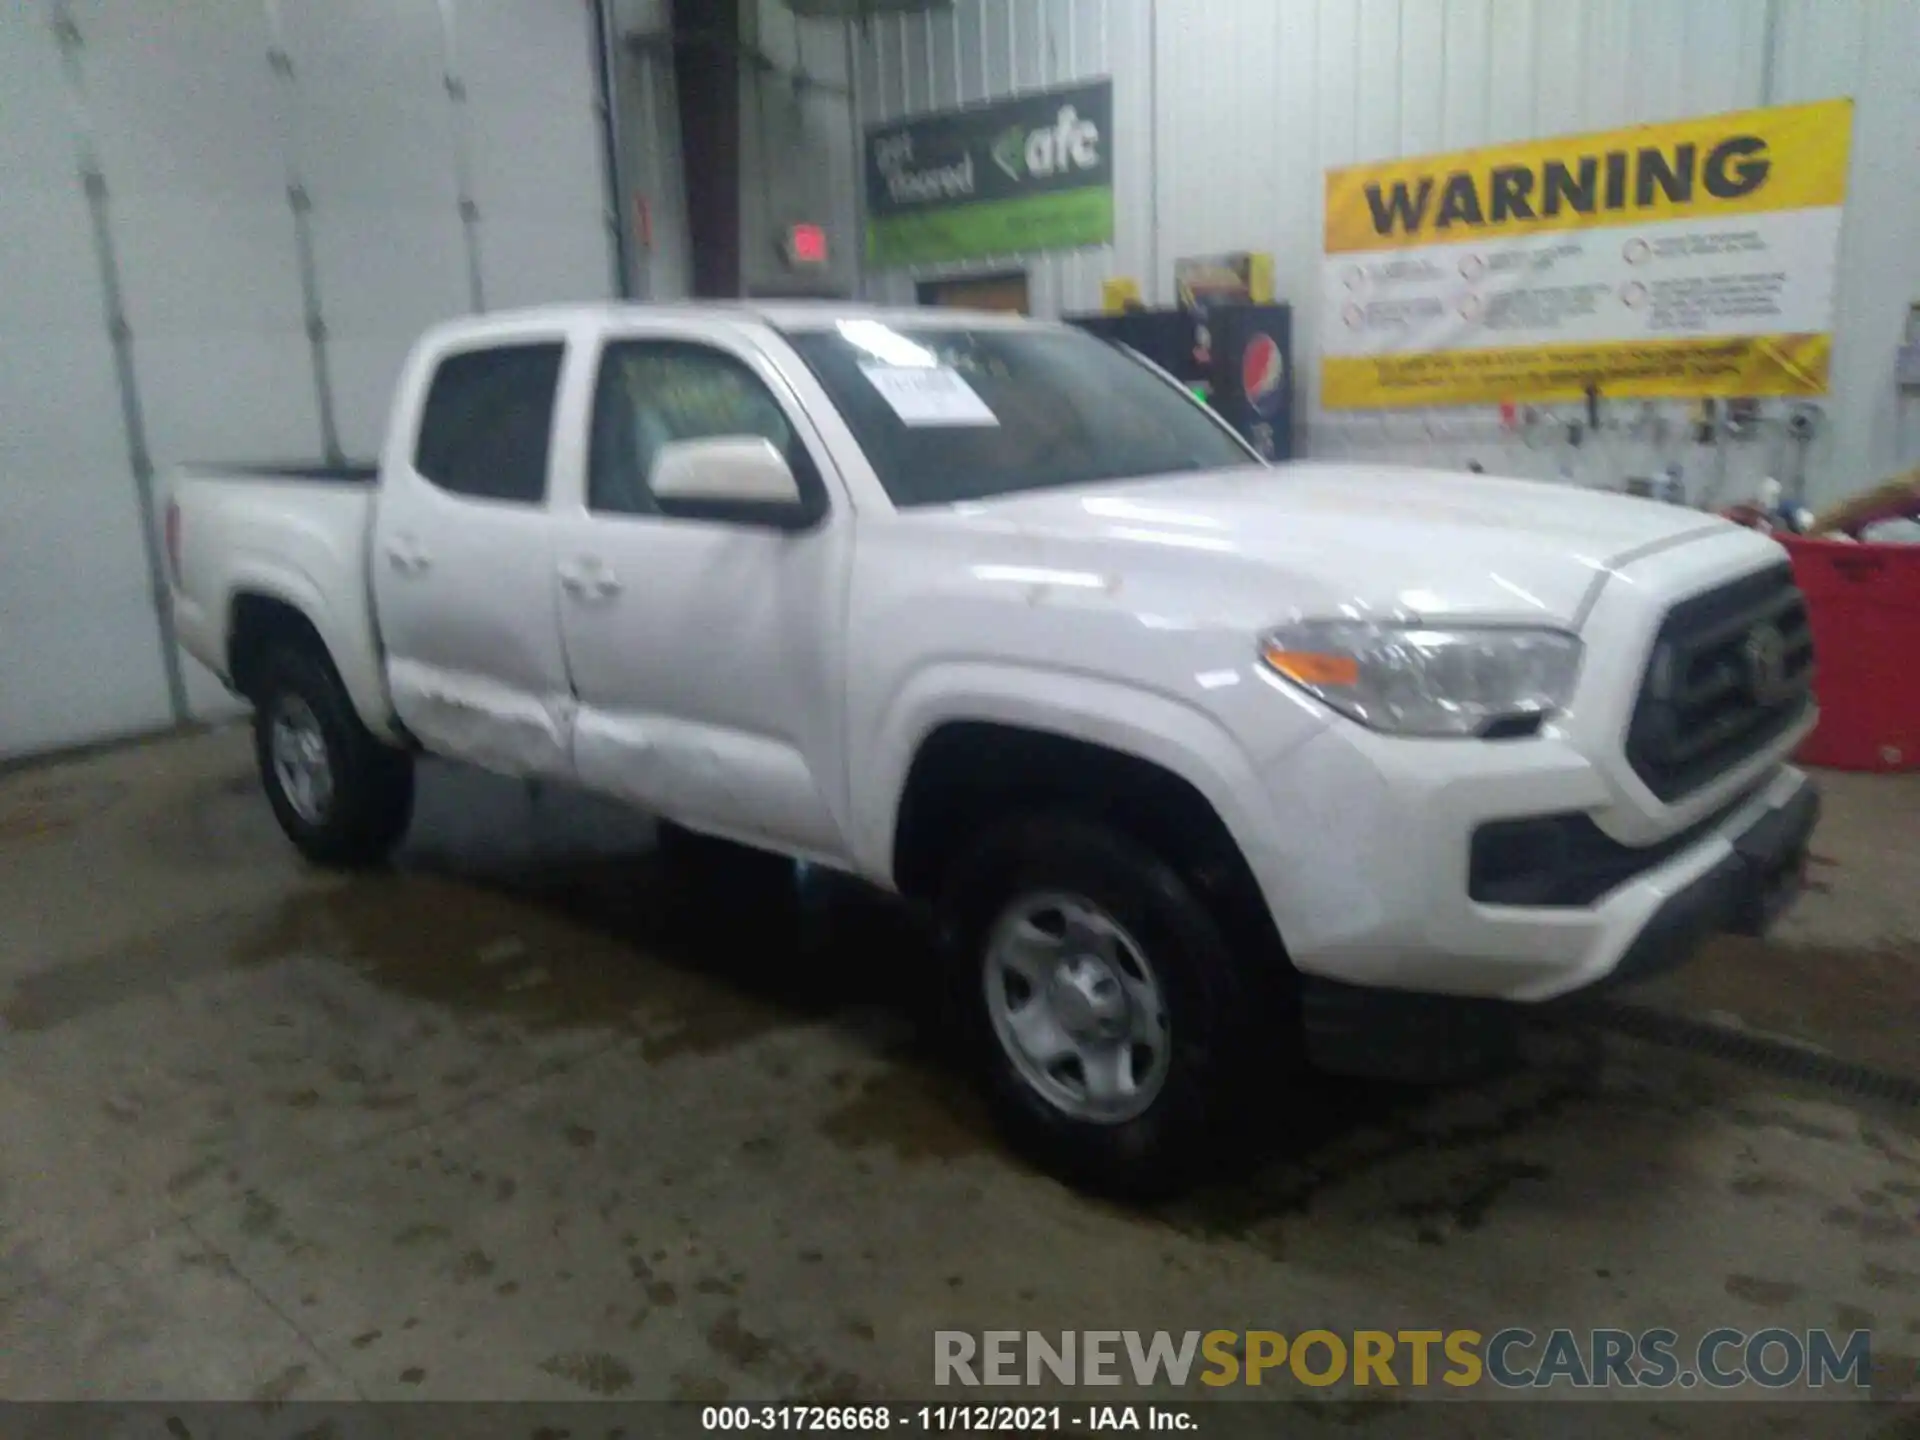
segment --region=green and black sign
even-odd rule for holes
[[[1108,243],[1113,236],[1112,82],[1104,80],[973,107],[871,126],[866,133],[867,259],[880,266],[924,263]]]

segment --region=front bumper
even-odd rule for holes
[[[1788,772],[1786,792],[1754,814],[1746,806],[1738,829],[1705,842],[1724,852],[1691,880],[1668,893],[1604,974],[1587,991],[1643,979],[1684,962],[1703,942],[1718,933],[1762,934],[1797,896],[1820,803],[1817,787],[1797,772]],[[1308,1058],[1320,1069],[1338,1074],[1419,1082],[1464,1078],[1498,1066],[1511,1054],[1517,1007],[1499,1001],[1357,986],[1308,975],[1302,981],[1302,1018]]]
[[[1275,819],[1268,848],[1248,856],[1295,967],[1304,975],[1359,987],[1538,1003],[1606,980],[1635,951],[1634,969],[1655,945],[1641,936],[1677,928],[1691,910],[1720,914],[1699,897],[1724,890],[1729,858],[1759,842],[1748,835],[1774,814],[1805,815],[1809,781],[1781,759],[1801,737],[1798,729],[1755,763],[1699,796],[1690,809],[1670,807],[1663,823],[1623,800],[1614,780],[1563,738],[1472,745],[1394,740],[1338,725],[1307,741],[1268,778]],[[1645,848],[1659,859],[1581,904],[1490,903],[1471,896],[1474,835],[1489,822],[1566,813],[1592,814],[1623,847]],[[1757,832],[1762,838],[1788,820],[1775,820]]]
[[[1809,841],[1821,809],[1818,788],[1801,774],[1797,787],[1786,800],[1760,814],[1730,839],[1731,851],[1686,887],[1671,895],[1656,911],[1604,980],[1609,983],[1637,980],[1673,967],[1687,958],[1702,941],[1720,932],[1761,935],[1797,897],[1802,881]]]

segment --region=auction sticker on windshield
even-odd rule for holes
[[[999,422],[988,406],[957,371],[946,365],[932,366],[862,366],[862,372],[903,423],[915,427],[942,426],[997,426]]]

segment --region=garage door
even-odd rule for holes
[[[0,323],[8,354],[0,369],[0,759],[216,713],[229,702],[211,678],[168,652],[152,574],[150,478],[175,462],[374,455],[380,443],[389,391],[407,346],[425,324],[470,310],[603,297],[613,288],[602,157],[595,107],[593,9],[582,0],[206,0],[183,6],[131,6],[112,0],[34,0],[0,7],[0,252],[9,256]]]

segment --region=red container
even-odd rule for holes
[[[1846,770],[1877,771],[1920,769],[1920,545],[1854,543],[1787,536],[1778,537],[1790,552],[1797,581],[1807,598],[1816,657],[1815,689],[1821,709],[1819,724],[1800,749],[1798,759],[1809,764]]]

